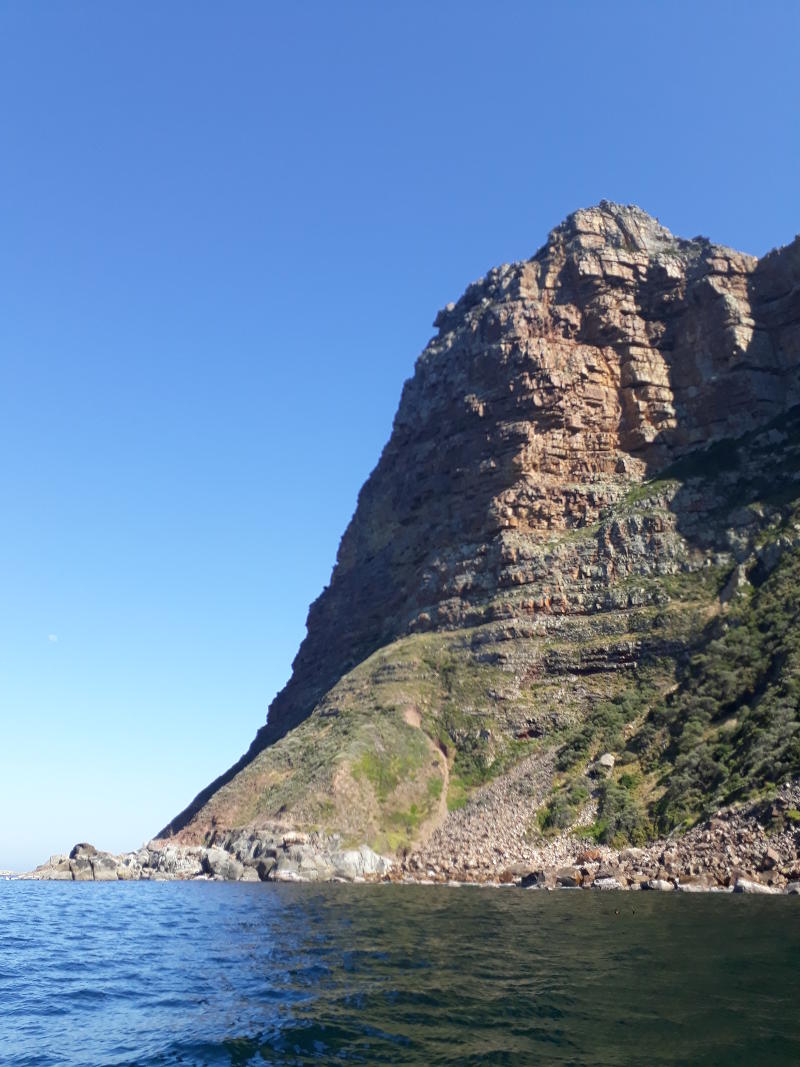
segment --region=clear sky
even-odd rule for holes
[[[788,2],[364,3],[57,2],[3,1],[0,17],[0,867],[25,868],[83,839],[112,850],[137,847],[243,752],[289,672],[310,603],[328,580],[338,541],[389,431],[403,381],[430,335],[435,312],[493,265],[532,255],[566,213],[604,198],[637,203],[683,237],[700,234],[758,255],[793,238],[799,226],[800,4]]]

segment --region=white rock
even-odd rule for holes
[[[742,878],[738,878],[734,886],[734,893],[761,894],[776,894],[781,891],[776,888]]]
[[[592,888],[603,890],[621,890],[624,888],[618,880],[612,877],[596,878],[592,883]]]

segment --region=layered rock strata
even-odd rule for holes
[[[203,836],[216,827],[276,814],[266,805],[242,800],[274,779],[256,772],[258,757],[328,702],[338,682],[380,650],[414,635],[456,633],[500,625],[524,636],[516,651],[526,660],[544,658],[541,637],[563,621],[598,615],[597,631],[608,627],[622,638],[615,648],[606,641],[587,653],[601,672],[608,663],[632,667],[641,660],[641,638],[627,633],[623,614],[636,606],[635,576],[678,573],[714,563],[713,548],[680,529],[693,506],[619,510],[639,483],[687,453],[763,425],[800,401],[800,241],[758,260],[700,239],[680,240],[640,209],[606,203],[571,215],[532,259],[492,270],[436,316],[437,333],[420,357],[402,396],[389,442],[359,496],[356,512],[342,539],[330,584],[309,609],[308,632],[294,663],[292,678],[270,707],[268,720],[241,761],[201,793],[163,832]],[[574,648],[559,669],[557,652],[539,671],[550,678],[573,665]],[[580,537],[599,525],[599,537]]]

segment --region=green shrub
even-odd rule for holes
[[[642,845],[654,835],[654,828],[643,806],[632,791],[637,782],[634,775],[623,775],[619,781],[608,780],[602,783],[599,790],[598,817],[595,828],[595,835],[600,841],[620,847],[626,844]]]
[[[490,754],[485,743],[477,739],[469,739],[462,742],[456,753],[453,763],[453,769],[466,787],[473,787],[483,784],[492,778],[497,771],[494,760],[489,758]]]
[[[557,759],[557,769],[564,771],[587,759],[591,752],[616,751],[623,747],[625,726],[644,712],[648,704],[649,694],[641,687],[631,689],[609,700],[602,701],[594,707],[581,727],[563,746]]]
[[[549,802],[541,811],[539,815],[539,825],[542,832],[547,833],[566,829],[573,824],[579,813],[589,796],[588,784],[585,778],[581,776],[565,782],[555,793]]]
[[[703,648],[690,659],[677,690],[654,708],[631,745],[646,770],[663,767],[666,789],[654,811],[661,831],[690,822],[721,805],[767,789],[768,785],[800,774],[800,552],[787,552],[773,572],[748,598],[735,602],[722,620],[712,623],[705,634]]]

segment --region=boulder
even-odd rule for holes
[[[676,848],[664,849],[659,857],[659,861],[662,866],[662,869],[666,872],[674,870],[678,861],[678,854]]]
[[[540,869],[535,871],[530,872],[522,877],[520,884],[523,888],[550,888],[554,886],[555,882],[555,878],[552,872]]]
[[[274,857],[264,857],[258,861],[256,868],[260,881],[265,881],[271,878],[273,870],[275,869],[277,861]]]
[[[243,865],[226,851],[220,848],[213,847],[204,851],[201,860],[203,872],[220,879],[235,881],[240,879],[244,870]]]
[[[80,858],[89,858],[97,853],[97,849],[89,843],[84,842],[74,845],[69,854],[69,859],[74,860]]]
[[[621,879],[621,872],[620,868],[612,864],[602,863],[595,872],[594,875],[595,880],[602,879]]]
[[[299,882],[304,880],[300,873],[298,864],[294,861],[287,857],[279,857],[277,862],[270,874],[270,880],[278,882]]]
[[[330,859],[334,876],[348,880],[370,876],[382,875],[390,870],[393,864],[391,860],[376,853],[366,845],[361,845],[358,849],[342,850],[332,853]]]
[[[680,879],[676,887],[677,891],[688,893],[707,892],[718,885],[713,876],[706,874],[699,874]]]
[[[299,865],[307,858],[313,858],[316,854],[315,850],[310,846],[306,844],[294,844],[283,847],[283,855]]]
[[[301,860],[299,866],[299,873],[305,880],[312,881],[330,881],[334,876],[334,869],[332,865],[325,854],[315,854],[311,853],[304,856]]]
[[[91,866],[94,881],[118,881],[117,875],[118,862],[116,857],[106,853],[96,852],[89,861]]]
[[[655,891],[674,891],[675,887],[672,882],[661,878],[655,878],[642,883],[642,889],[645,889]]]
[[[179,880],[184,880],[197,877],[204,872],[203,859],[204,850],[192,847],[184,847],[168,846],[162,849],[154,850],[150,855],[150,863],[158,872]],[[221,853],[230,856],[228,852],[222,849],[217,849]]]
[[[730,869],[730,870],[725,880],[726,885],[732,888],[736,885],[737,881],[741,879],[751,881],[755,881],[747,871],[734,867]]]
[[[602,859],[602,853],[600,849],[596,848],[587,848],[580,852],[577,857],[577,863],[582,864],[600,862]]]
[[[615,877],[604,877],[602,878],[595,878],[592,884],[592,888],[603,890],[621,890],[625,888]]]
[[[637,847],[628,847],[619,853],[619,862],[626,863],[635,866],[643,862],[646,858],[647,854],[645,850]]]
[[[287,848],[293,845],[307,845],[309,840],[309,835],[305,833],[294,831],[290,831],[284,834],[282,842],[284,848]]]
[[[512,881],[526,876],[530,869],[529,865],[524,863],[515,863],[507,867],[503,873],[507,876],[511,876],[508,880]]]
[[[726,604],[748,587],[747,570],[745,564],[738,564],[733,570],[725,585],[719,595],[720,604]]]
[[[69,864],[73,881],[85,881],[94,880],[94,875],[90,860],[84,856],[79,855],[74,858],[70,859]]]
[[[126,863],[122,863],[117,868],[116,874],[118,879],[122,881],[128,881],[139,880],[141,877],[141,869],[132,864]]]
[[[773,849],[767,848],[762,857],[760,862],[759,869],[761,871],[768,871],[773,870],[778,867],[781,861],[780,855]]]
[[[627,879],[630,889],[639,889],[643,887],[644,883],[649,880],[648,876],[639,871],[635,871],[628,874]]]
[[[32,876],[39,880],[73,880],[73,874],[71,869],[70,862],[65,856],[52,856],[48,863],[37,868]]]
[[[555,877],[556,883],[559,887],[566,888],[572,888],[582,886],[583,877],[580,870],[576,867],[565,867],[556,871]]]
[[[779,889],[754,881],[739,877],[736,880],[733,889],[733,893],[762,894],[775,894],[780,892]]]

